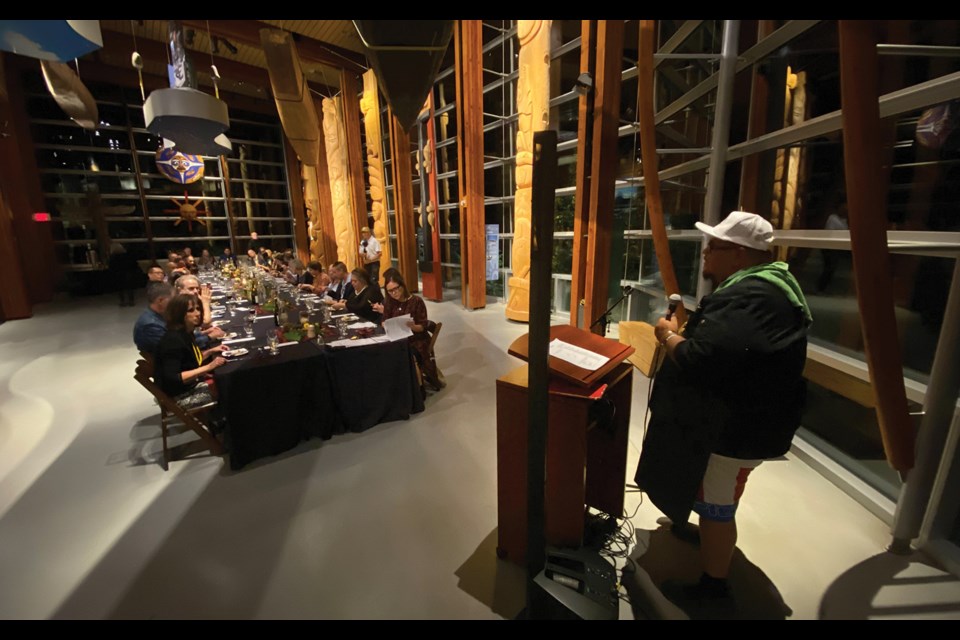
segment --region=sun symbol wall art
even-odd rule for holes
[[[167,209],[163,211],[166,213],[172,213],[179,214],[180,218],[173,224],[176,226],[183,222],[187,222],[189,231],[192,232],[192,223],[196,222],[205,226],[207,225],[200,217],[206,215],[205,204],[202,200],[196,200],[191,204],[188,194],[185,192],[183,203],[173,198],[170,199],[177,207],[177,209]]]

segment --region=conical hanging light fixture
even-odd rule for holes
[[[414,124],[434,81],[453,34],[454,20],[353,20],[355,26],[377,77],[379,86],[402,127],[408,129]]]

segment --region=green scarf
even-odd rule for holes
[[[757,277],[772,283],[782,291],[794,306],[801,308],[808,322],[812,322],[812,316],[802,291],[795,277],[790,273],[787,263],[780,261],[753,266],[739,271],[730,276],[719,285],[716,290],[718,291],[749,277]]]

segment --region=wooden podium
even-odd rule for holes
[[[610,361],[595,371],[586,370],[550,355],[549,426],[547,441],[545,502],[546,544],[563,547],[580,547],[583,540],[586,505],[614,515],[622,515],[630,418],[633,366],[623,361],[634,352],[634,348],[567,325],[552,326],[550,336],[609,357]],[[497,379],[498,530],[498,556],[519,564],[524,564],[527,541],[527,365],[522,365]],[[526,360],[527,335],[515,340],[507,352]]]

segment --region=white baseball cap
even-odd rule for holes
[[[707,225],[701,222],[695,222],[695,227],[708,236],[762,251],[769,251],[773,238],[773,227],[769,222],[757,214],[741,211],[733,211],[722,221],[714,226]]]

